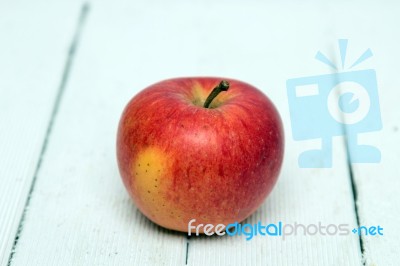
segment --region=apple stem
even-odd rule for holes
[[[225,80],[222,80],[219,84],[219,85],[214,88],[207,98],[205,102],[203,107],[205,108],[209,108],[209,106],[215,97],[222,91],[227,91],[229,88],[229,82]]]

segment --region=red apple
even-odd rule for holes
[[[237,80],[208,77],[170,79],[154,84],[137,94],[127,105],[120,120],[117,137],[117,154],[119,169],[125,186],[136,205],[143,214],[155,223],[169,229],[187,232],[189,220],[196,219],[196,224],[225,224],[243,221],[257,209],[271,191],[278,178],[283,158],[284,138],[281,119],[272,102],[260,91],[251,85]]]

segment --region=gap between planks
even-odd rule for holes
[[[70,73],[79,43],[79,42],[84,25],[87,18],[90,7],[89,3],[83,3],[80,12],[77,25],[67,54],[67,58],[64,66],[60,84],[57,93],[54,104],[52,110],[50,118],[46,131],[43,144],[40,153],[38,162],[36,166],[31,184],[25,203],[23,212],[19,221],[18,228],[15,236],[14,241],[9,257],[7,265],[10,266],[16,250],[18,243],[19,238],[22,231],[26,215],[35,186],[38,174],[40,170],[44,156],[46,152],[49,140],[52,130],[66,86]]]

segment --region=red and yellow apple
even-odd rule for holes
[[[243,221],[257,209],[271,191],[278,178],[283,158],[284,140],[282,124],[279,114],[270,100],[260,91],[251,85],[237,80],[209,77],[171,79],[154,84],[137,94],[127,105],[120,120],[117,137],[117,156],[120,173],[125,186],[140,211],[153,222],[165,228],[187,232],[189,220],[196,219],[196,224],[225,224]]]

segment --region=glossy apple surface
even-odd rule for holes
[[[170,79],[154,84],[137,94],[127,105],[120,120],[117,137],[117,156],[120,173],[125,186],[136,205],[144,215],[157,224],[166,228],[186,232],[189,220],[196,219],[196,224],[226,224],[242,221],[249,216],[259,207],[270,192],[277,180],[283,159],[284,143],[283,129],[280,117],[272,102],[260,91],[254,87],[238,80],[206,77]],[[208,108],[203,107],[206,98],[221,81],[226,79],[229,83],[229,89],[218,94]]]

